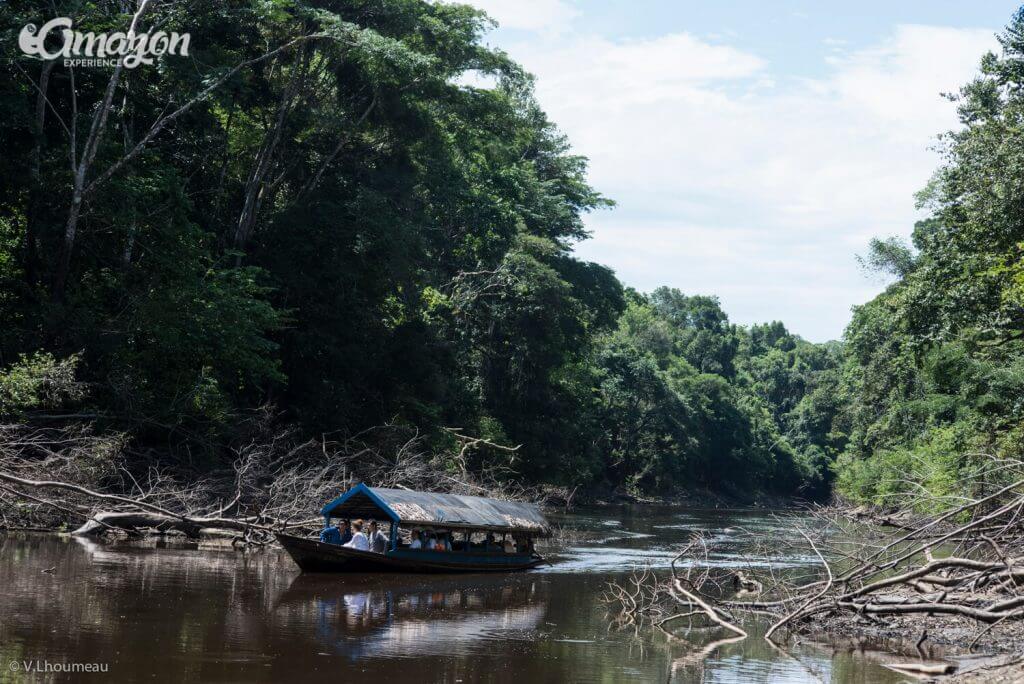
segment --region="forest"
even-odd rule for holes
[[[838,490],[854,498],[882,503],[911,492],[927,492],[932,505],[947,506],[1003,481],[1007,470],[1019,463],[1024,412],[1024,265],[1024,129],[1024,7],[999,36],[1002,55],[988,54],[981,59],[979,76],[954,96],[962,127],[939,137],[942,163],[915,199],[929,217],[915,224],[911,245],[894,238],[874,241],[864,261],[868,267],[887,273],[896,280],[883,294],[855,310],[845,334],[844,393],[847,403],[843,427],[848,443],[836,462]]]
[[[81,477],[104,484],[105,458],[197,476],[229,466],[241,449],[282,428],[298,439],[343,440],[391,429],[413,434],[450,471],[496,472],[498,478],[563,487],[589,495],[659,495],[703,490],[747,499],[759,493],[822,500],[835,491],[853,500],[877,502],[924,488],[938,501],[953,500],[997,459],[1020,459],[1024,380],[1024,12],[1017,13],[1001,36],[1002,54],[982,56],[979,76],[956,96],[963,127],[940,137],[944,161],[916,200],[930,217],[915,226],[912,245],[888,237],[874,240],[862,263],[892,281],[884,293],[856,309],[842,341],[812,345],[777,321],[749,326],[733,324],[715,296],[663,287],[643,294],[620,282],[610,268],[575,257],[587,212],[614,211],[614,202],[587,183],[587,164],[537,104],[531,75],[483,39],[493,22],[471,7],[414,0],[235,0],[188,5],[142,3],[134,16],[112,1],[56,3],[80,31],[151,27],[191,33],[190,54],[132,68],[67,67],[16,53],[21,26],[38,21],[38,3],[13,0],[1,6],[0,111],[0,419],[8,445],[40,428],[119,436],[113,447],[82,455]]]

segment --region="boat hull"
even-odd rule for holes
[[[544,559],[535,554],[508,554],[500,552],[475,552],[399,549],[382,554],[354,549],[289,535],[277,534],[277,539],[300,568],[305,572],[343,572],[364,573],[383,572],[416,573],[511,572],[529,569],[544,563]]]

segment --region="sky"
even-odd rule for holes
[[[999,49],[995,36],[1018,6],[1013,2],[947,0],[886,2],[621,0],[469,0],[500,23],[485,41],[504,50],[537,77],[537,99],[568,138],[575,152],[590,158],[590,183],[618,206],[586,216],[592,238],[575,247],[578,257],[610,265],[624,283],[645,292],[665,284],[691,294],[716,294],[733,322],[747,324],[781,319],[792,331],[815,343],[841,337],[852,307],[873,298],[886,283],[861,271],[857,261],[872,237],[908,236],[920,215],[913,200],[938,165],[937,134],[957,126],[955,105],[943,97],[971,79],[984,52]]]

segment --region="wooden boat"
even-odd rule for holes
[[[532,539],[550,535],[550,528],[537,505],[478,497],[369,487],[361,484],[324,506],[321,512],[328,526],[333,518],[379,520],[390,524],[389,542],[384,552],[363,551],[322,541],[277,533],[276,538],[302,570],[309,572],[354,572],[365,573],[388,572],[424,573],[483,572],[509,572],[529,569],[547,562],[532,549]],[[409,548],[400,543],[402,528],[461,533],[465,536],[484,533],[512,535],[530,550],[508,552],[468,545],[448,551]]]
[[[439,551],[401,548],[378,553],[357,550],[346,547],[278,533],[277,539],[304,572],[408,572],[431,573],[474,572],[505,572],[529,569],[545,562],[537,553],[521,554],[494,552]]]

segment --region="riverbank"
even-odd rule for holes
[[[675,506],[697,509],[746,510],[792,510],[806,507],[809,503],[803,499],[758,492],[743,494],[732,492],[718,492],[708,489],[689,489],[666,495],[640,494],[633,494],[622,492],[608,493],[595,493],[581,497],[578,503],[597,506],[632,505]]]
[[[836,636],[860,639],[885,640],[906,655],[919,655],[933,646],[939,646],[954,655],[978,657],[999,657],[1021,653],[1024,649],[1024,623],[1008,621],[990,628],[975,621],[959,617],[930,616],[925,622],[920,617],[906,616],[887,616],[885,623],[872,622],[863,617],[838,614],[817,619],[813,622],[813,632],[823,631]]]

